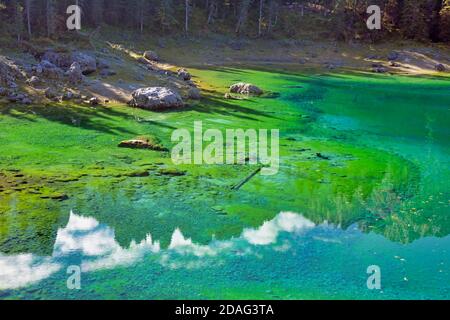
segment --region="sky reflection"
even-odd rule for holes
[[[153,240],[150,234],[140,243],[132,241],[128,248],[121,247],[115,239],[114,230],[108,226],[101,224],[93,217],[85,217],[71,212],[67,226],[58,230],[52,257],[40,257],[29,254],[24,254],[7,256],[0,254],[0,290],[15,289],[37,283],[68,266],[69,256],[81,256],[81,272],[90,272],[103,269],[110,269],[121,266],[129,266],[143,259],[146,255],[154,254],[161,265],[171,268],[193,268],[202,266],[201,258],[215,257],[225,253],[240,255],[252,254],[251,245],[262,246],[276,244],[280,233],[284,232],[293,233],[299,233],[315,227],[314,223],[295,213],[289,212],[282,212],[273,219],[254,229],[245,229],[239,237],[227,240],[213,240],[207,245],[200,245],[185,237],[180,229],[174,230],[169,247],[162,250],[159,241]],[[177,262],[172,260],[173,256],[184,257]],[[273,248],[279,251],[283,246]]]

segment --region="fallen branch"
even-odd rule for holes
[[[245,184],[249,181],[257,174],[261,171],[262,167],[260,167],[253,172],[247,177],[238,184],[232,187],[231,190],[238,190]]]

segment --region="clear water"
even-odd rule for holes
[[[450,83],[448,79],[339,74],[325,75],[298,75],[279,72],[229,69],[195,70],[196,79],[208,86],[207,99],[181,112],[157,114],[116,105],[108,110],[86,111],[83,107],[70,109],[70,116],[81,119],[82,125],[74,126],[62,106],[55,106],[56,116],[37,108],[30,110],[12,107],[2,109],[0,121],[2,154],[0,162],[5,170],[19,169],[37,185],[51,182],[48,192],[63,191],[71,197],[63,202],[48,201],[33,195],[28,188],[0,194],[0,298],[7,299],[298,299],[450,299],[450,212],[449,207]],[[165,144],[170,144],[170,132],[177,127],[192,128],[194,120],[202,120],[207,128],[280,128],[281,166],[278,176],[257,176],[236,193],[228,187],[243,179],[252,168],[217,166],[185,166],[185,176],[165,176],[157,173],[160,168],[171,168],[170,159],[157,153],[115,149],[116,142],[136,134],[152,133],[159,136]],[[245,79],[280,95],[246,100],[226,100],[222,97],[228,85]],[[72,265],[82,266],[81,290],[69,290],[67,268]],[[381,290],[368,290],[367,285],[367,267],[377,265],[381,270]],[[151,171],[150,177],[129,177],[122,174],[140,168]],[[329,160],[318,159],[317,152],[328,156]]]

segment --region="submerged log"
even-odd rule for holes
[[[257,174],[261,171],[262,167],[260,167],[257,169],[248,176],[238,184],[232,187],[231,190],[238,190],[244,185],[248,182]]]

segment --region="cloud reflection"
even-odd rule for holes
[[[65,259],[73,255],[81,255],[81,270],[85,272],[131,265],[143,259],[146,255],[153,254],[162,265],[171,268],[193,268],[202,266],[202,259],[206,257],[214,257],[225,252],[232,254],[249,254],[252,246],[265,246],[277,243],[278,235],[283,232],[296,233],[313,228],[315,224],[300,215],[292,212],[282,212],[272,220],[266,222],[258,228],[245,229],[240,237],[227,240],[214,240],[208,245],[195,244],[191,239],[184,237],[180,229],[176,229],[173,233],[169,247],[162,250],[158,241],[154,241],[149,233],[144,240],[139,243],[132,242],[128,248],[122,248],[115,239],[114,230],[108,226],[100,224],[94,217],[84,217],[71,212],[67,226],[58,230],[52,257],[36,257],[30,254],[11,256],[0,255],[0,289],[15,289],[36,283],[49,277],[60,270]],[[173,261],[175,255],[183,261]]]

